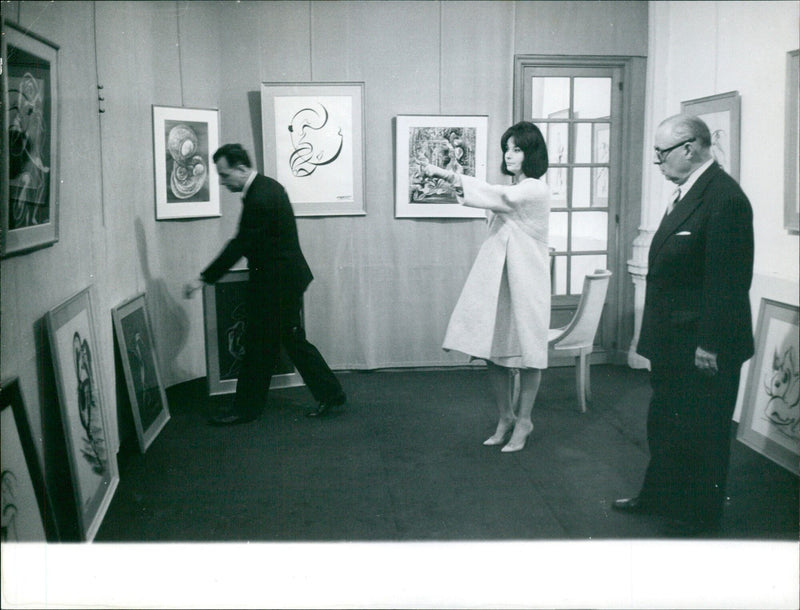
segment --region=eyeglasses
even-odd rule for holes
[[[659,149],[658,147],[654,147],[655,152],[657,160],[655,162],[656,165],[659,165],[665,162],[668,155],[672,151],[688,143],[695,141],[696,138],[691,138],[680,142],[670,147],[663,149]]]

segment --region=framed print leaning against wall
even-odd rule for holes
[[[800,477],[800,308],[768,299],[762,298],[756,331],[756,350],[750,364],[743,405],[737,432],[737,439]]]
[[[203,301],[208,390],[210,396],[235,392],[245,347],[246,319],[245,310],[246,287],[249,275],[248,269],[235,269],[230,271],[214,284],[203,286]],[[270,383],[270,389],[297,386],[301,386],[304,382],[282,347],[279,363]]]
[[[711,133],[711,151],[717,163],[730,175],[739,182],[740,164],[740,96],[737,90],[720,94],[681,102],[681,113],[698,116],[707,124]]]
[[[463,206],[458,203],[452,185],[442,179],[423,175],[421,165],[430,164],[459,173],[485,180],[486,174],[488,117],[484,116],[401,115],[396,117],[395,218],[486,218],[485,210]]]
[[[109,445],[105,397],[101,380],[101,367],[98,361],[99,345],[95,336],[90,293],[90,288],[86,288],[47,313],[46,318],[58,392],[62,424],[66,443],[74,497],[77,509],[79,529],[84,540],[92,541],[108,508],[119,481],[115,451]]]
[[[59,180],[58,145],[59,127],[58,46],[12,23],[4,22],[2,26],[2,96],[2,173],[0,177],[0,254],[5,257],[24,253],[54,244],[59,238],[58,188]]]
[[[365,215],[364,126],[364,82],[342,83],[261,83],[261,97],[264,161],[264,173],[280,182],[287,191],[296,216]]]
[[[170,418],[165,391],[161,380],[154,342],[146,307],[145,294],[141,293],[121,304],[112,310],[112,315],[135,426],[141,452],[144,453]]]
[[[153,125],[153,141],[155,180],[156,220],[196,218],[220,216],[219,184],[212,156],[219,146],[218,110],[160,106],[152,105]]]

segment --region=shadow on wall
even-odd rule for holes
[[[153,277],[149,266],[147,241],[141,218],[136,218],[134,223],[138,250],[145,283],[146,301],[163,382],[168,386],[175,380],[184,380],[190,378],[190,373],[180,368],[178,364],[178,356],[186,345],[189,333],[190,323],[187,313],[171,295],[163,279]]]

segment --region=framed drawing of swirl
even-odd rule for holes
[[[218,110],[214,109],[201,109],[152,105],[155,182],[156,220],[182,219],[220,216],[219,184],[212,156],[219,146]]]
[[[10,22],[4,22],[2,28],[2,76],[2,174],[0,178],[0,253],[5,257],[25,253],[57,243],[59,235],[58,194],[59,174],[58,151],[58,46]]]

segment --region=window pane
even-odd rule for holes
[[[604,78],[575,78],[574,113],[574,118],[586,119],[589,118],[601,118],[610,116],[611,84],[611,79],[606,77]]]
[[[551,207],[567,207],[567,180],[568,172],[566,167],[560,168],[551,168],[546,172],[545,179],[551,190]]]
[[[608,207],[609,167],[598,167],[592,169],[592,207]]]
[[[548,147],[548,160],[550,165],[559,164],[566,164],[568,161],[568,123],[547,123],[537,125],[540,129],[544,137]]]
[[[562,252],[567,250],[567,236],[568,216],[568,212],[553,212],[550,214],[549,227],[549,245],[558,251]]]
[[[607,264],[607,257],[604,255],[586,255],[582,256],[572,256],[571,263],[570,294],[582,294],[584,276],[598,269],[605,269]]]
[[[573,171],[573,186],[571,203],[573,208],[580,207],[590,207],[590,168],[575,168]]]
[[[592,129],[592,162],[597,163],[608,163],[609,159],[609,146],[610,124],[606,123],[595,123],[591,125]]]
[[[592,162],[592,124],[586,123],[576,124],[575,158],[574,163],[588,163]]]
[[[608,214],[605,212],[577,212],[573,212],[572,221],[571,251],[587,251],[606,250],[607,246],[607,230]]]
[[[551,282],[554,287],[553,292],[554,295],[567,295],[567,260],[566,256],[557,256],[555,259],[555,264],[553,268],[553,277]]]
[[[570,85],[568,77],[533,77],[532,83],[531,118],[539,119],[544,118],[567,118],[569,106],[569,89]]]

